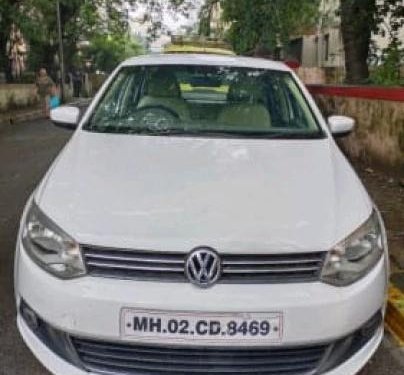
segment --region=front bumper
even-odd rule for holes
[[[209,289],[204,290],[187,283],[161,283],[86,277],[70,280],[59,280],[39,268],[29,257],[21,247],[17,254],[16,265],[16,284],[17,304],[20,297],[50,325],[61,331],[82,337],[94,337],[109,341],[121,341],[120,318],[122,308],[145,309],[167,311],[185,311],[238,313],[281,312],[283,316],[283,332],[282,345],[291,346],[322,342],[330,342],[353,332],[385,305],[387,274],[384,257],[366,277],[349,287],[343,288],[334,287],[320,282],[281,284],[219,284]]]
[[[59,375],[98,375],[102,372],[95,372],[87,371],[84,365],[73,365],[71,362],[64,359],[49,348],[43,340],[32,331],[20,314],[17,319],[18,328],[24,340],[27,345],[38,359],[51,373]],[[323,375],[354,375],[358,373],[370,359],[376,351],[382,341],[383,335],[383,327],[379,325],[379,327],[372,331],[372,335],[353,355],[343,361],[341,364],[329,371],[320,373]],[[136,375],[135,371],[130,374]],[[103,373],[108,375],[108,372]]]
[[[94,338],[101,341],[125,343],[120,334],[120,313],[123,308],[147,309],[172,311],[229,312],[264,312],[279,311],[283,313],[284,321],[284,333],[281,347],[291,347],[334,342],[355,332],[367,322],[370,317],[384,309],[387,279],[386,261],[384,257],[367,276],[350,287],[344,288],[333,287],[319,282],[295,284],[269,284],[217,285],[211,289],[203,290],[186,283],[170,283],[142,282],[86,277],[68,281],[56,279],[39,268],[28,256],[19,244],[17,250],[15,280],[17,305],[23,300],[51,327],[72,337]],[[43,364],[52,372],[59,375],[82,375],[90,373],[74,366],[48,348],[27,326],[19,315],[18,324],[22,335],[27,344]],[[382,338],[383,329],[379,328],[363,346],[342,364],[325,374],[336,375],[353,375],[363,367],[376,350]],[[200,343],[191,340],[187,345],[197,347]],[[154,344],[161,344],[157,340]]]

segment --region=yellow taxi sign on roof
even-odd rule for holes
[[[164,53],[192,53],[211,54],[230,55],[234,56],[235,54],[229,45],[221,41],[211,39],[191,38],[176,37],[172,37],[172,41],[164,47]]]

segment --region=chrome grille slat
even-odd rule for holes
[[[86,257],[92,259],[108,259],[120,261],[140,262],[145,263],[157,263],[180,264],[184,264],[185,259],[176,259],[173,257],[168,256],[162,257],[164,256],[153,258],[146,255],[140,256],[136,254],[132,256],[129,252],[125,255],[115,254],[112,252],[105,252],[105,254],[93,252],[89,251],[90,252],[86,252]]]
[[[83,255],[89,274],[93,276],[152,281],[187,282],[185,274],[185,263],[188,253],[173,253],[152,251],[102,248],[83,245],[82,249]],[[311,282],[318,281],[326,252],[314,252],[303,254],[220,254],[222,262],[222,274],[218,282],[223,283],[276,283],[299,282]]]
[[[313,259],[307,258],[309,259],[289,260],[254,260],[225,260],[221,263],[225,266],[249,265],[277,265],[288,264],[286,265],[295,264],[309,264],[318,263],[320,260],[317,258],[311,258]]]
[[[179,267],[165,267],[153,265],[148,266],[144,266],[131,264],[120,264],[112,262],[90,261],[87,261],[87,265],[96,267],[105,268],[122,269],[126,270],[126,269],[130,270],[139,271],[146,271],[167,272],[183,272],[183,268]]]
[[[263,268],[237,268],[225,267],[223,270],[223,274],[230,273],[246,274],[251,273],[274,273],[305,272],[313,272],[317,271],[318,267],[299,267],[291,268],[293,267],[285,268],[267,268],[269,267]]]
[[[278,348],[215,348],[207,347],[201,348],[195,347],[155,346],[144,344],[135,344],[125,343],[117,344],[76,338],[72,338],[72,342],[85,368],[89,371],[100,374],[151,375],[166,375],[212,374],[217,375],[234,374],[257,375],[305,375],[314,373],[318,365],[325,355],[330,345],[315,345],[303,347]]]

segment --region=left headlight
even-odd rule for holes
[[[324,282],[337,286],[346,286],[355,282],[367,274],[378,262],[382,256],[386,243],[384,229],[381,217],[377,211],[373,210],[372,214],[368,220],[349,236],[329,251],[322,271],[321,278]]]
[[[59,227],[42,212],[33,201],[27,213],[22,232],[22,240],[25,250],[29,255],[41,268],[58,277],[64,279],[70,279],[84,275],[86,272],[85,266],[83,261],[79,244]]]

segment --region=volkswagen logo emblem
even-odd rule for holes
[[[217,252],[210,248],[206,247],[200,247],[193,250],[187,258],[185,266],[185,273],[190,282],[202,288],[207,288],[215,284],[221,275],[221,261]]]

